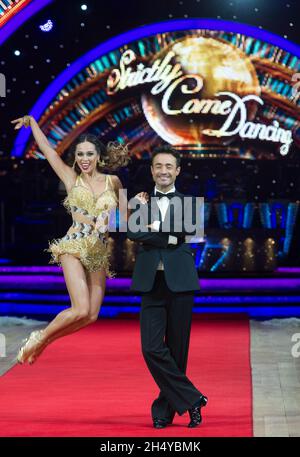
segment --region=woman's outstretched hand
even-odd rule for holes
[[[16,124],[14,128],[16,130],[20,129],[23,126],[27,127],[29,125],[30,121],[30,117],[28,116],[24,116],[24,117],[16,119],[11,121],[12,124]],[[27,119],[27,126],[26,123],[26,117]]]

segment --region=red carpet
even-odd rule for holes
[[[26,437],[37,436],[41,437],[100,436],[114,437],[121,436],[211,436],[252,436],[252,391],[251,384],[249,323],[247,318],[233,319],[202,316],[193,320],[187,374],[195,385],[210,399],[203,411],[203,424],[192,430],[186,427],[189,418],[187,413],[182,416],[176,415],[173,425],[162,430],[153,430],[150,415],[150,406],[158,391],[141,354],[138,319],[106,320],[102,319],[87,328],[54,342],[34,365],[17,365],[0,378],[0,436]]]

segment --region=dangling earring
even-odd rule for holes
[[[72,169],[75,170],[76,159],[75,158],[73,165],[72,164]]]
[[[105,161],[101,161],[100,158],[97,160],[98,165],[101,167],[105,165]]]

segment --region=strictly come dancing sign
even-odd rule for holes
[[[141,59],[130,46],[122,53],[117,66],[110,73],[106,82],[107,92],[112,98],[131,91],[140,97],[144,115],[151,128],[165,141],[175,146],[184,147],[217,146],[226,147],[233,143],[254,144],[257,149],[261,143],[277,149],[279,157],[287,155],[293,142],[292,131],[281,124],[280,119],[269,114],[270,106],[266,107],[261,85],[253,61],[240,49],[230,43],[211,37],[193,36],[179,39],[146,61]]]

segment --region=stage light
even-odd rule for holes
[[[82,4],[81,6],[81,10],[86,11],[87,9],[87,5],[86,4]]]
[[[40,29],[44,32],[48,32],[52,30],[53,26],[53,22],[49,19],[46,23],[39,26]]]
[[[20,54],[21,54],[19,50],[15,50],[14,53],[16,56],[20,56]]]

